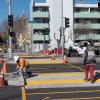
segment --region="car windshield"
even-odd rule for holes
[[[79,46],[82,45],[87,42],[88,43],[90,42],[87,41],[82,41],[76,44],[75,45],[75,46]]]
[[[75,44],[75,46],[79,46],[82,42],[78,42],[80,43]]]

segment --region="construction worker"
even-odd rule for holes
[[[27,74],[28,62],[23,58],[18,56],[14,56],[14,61],[16,62],[17,66],[16,70],[16,74],[23,74],[26,78]]]
[[[85,77],[84,79],[87,83],[90,79],[91,83],[94,83],[95,79],[94,78],[94,72],[96,63],[95,56],[94,45],[92,41],[90,41],[90,44],[86,44],[86,49],[84,55],[84,63]],[[90,77],[89,79],[88,74],[90,71]]]

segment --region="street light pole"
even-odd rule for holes
[[[9,59],[12,59],[13,58],[12,51],[12,37],[9,35]],[[7,0],[8,8],[8,15],[11,15],[11,0]],[[9,32],[13,31],[12,30],[11,26],[9,26],[9,30],[8,35],[9,33]]]

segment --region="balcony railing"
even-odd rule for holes
[[[92,13],[88,12],[77,12],[79,13],[74,13],[74,18],[100,18],[100,13],[98,12],[90,12]]]
[[[75,24],[74,27],[76,29],[100,29],[100,24],[94,23],[96,24],[89,23],[91,24],[83,24],[83,26],[80,22],[80,24]]]
[[[34,12],[33,13],[33,18],[49,18],[49,12],[45,12],[38,11]]]
[[[40,29],[49,28],[49,24],[47,23],[35,23],[31,26],[33,26],[33,29]]]

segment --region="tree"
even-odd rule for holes
[[[15,18],[13,22],[15,22],[12,24],[14,24],[12,29],[13,33],[14,31],[16,35],[15,34],[15,38],[17,41],[20,35],[21,33],[24,38],[21,39],[25,39],[22,41],[27,41],[27,39],[30,40],[28,34],[28,29],[26,19],[26,17],[24,15],[19,17],[18,16]],[[9,31],[8,22],[7,20],[5,21],[3,21],[0,26],[0,31],[3,32],[8,38],[8,29]],[[24,46],[25,44],[26,43],[28,42],[24,42]],[[17,43],[19,43],[18,40]],[[7,40],[7,39],[6,38],[6,40]]]
[[[20,16],[22,17],[16,17],[14,23],[14,30],[16,34],[16,37],[19,36],[20,33],[27,33],[28,32],[26,20],[25,16]]]
[[[62,35],[61,31],[62,33],[61,29],[62,28],[59,29],[60,33],[60,38],[58,40],[56,37],[56,33],[54,33],[54,37],[57,42],[57,48],[60,49],[61,39],[61,33]]]
[[[7,35],[8,33],[8,24],[7,20],[5,21],[3,21],[0,26],[0,32],[1,32]]]
[[[26,46],[32,44],[30,42],[31,40],[29,35],[28,34],[28,29],[26,20],[25,16],[20,16],[22,17],[16,17],[14,25],[14,30],[16,34],[17,42],[17,43],[19,46],[19,47],[24,49],[28,52],[26,48]]]

